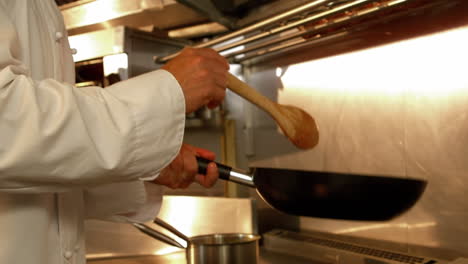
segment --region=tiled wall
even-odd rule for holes
[[[412,253],[429,253],[420,251],[420,246],[446,250],[468,257],[468,27],[465,27],[371,49],[305,63],[284,68],[252,73],[246,81],[260,90],[276,90],[279,103],[298,105],[316,118],[321,132],[320,144],[314,150],[302,151],[280,148],[275,144],[264,146],[268,151],[259,149],[250,159],[252,165],[363,173],[372,173],[428,179],[429,184],[421,200],[409,212],[389,222],[359,222],[328,220],[300,217],[300,228],[338,233],[398,242],[402,248]],[[266,140],[257,138],[257,144]],[[281,83],[276,76],[281,75]]]

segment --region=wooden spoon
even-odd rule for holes
[[[270,114],[291,142],[299,148],[304,149],[310,149],[317,145],[319,138],[319,134],[317,126],[314,119],[302,109],[292,106],[279,104],[272,101],[264,96],[248,85],[231,74],[228,74],[228,81],[227,85],[229,89],[250,102],[256,105]]]

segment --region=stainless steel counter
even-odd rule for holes
[[[177,252],[165,255],[153,256],[144,256],[122,257],[95,259],[88,260],[88,264],[161,264],[186,264],[185,255],[185,251]],[[323,264],[325,263],[315,262],[309,259],[291,256],[261,249],[260,252],[259,264]]]

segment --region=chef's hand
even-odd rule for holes
[[[198,167],[196,159],[196,155],[210,160],[215,160],[215,154],[208,150],[192,146],[187,144],[183,144],[179,153],[175,159],[165,168],[161,172],[159,176],[154,181],[154,183],[166,186],[173,189],[180,188],[185,189],[194,181],[207,188],[212,187],[219,177],[218,170],[214,162],[210,163],[208,166],[206,175],[198,174]]]
[[[185,97],[186,109],[186,113],[190,113],[206,105],[212,109],[221,103],[225,97],[228,71],[229,65],[225,58],[221,56],[215,51],[209,48],[184,48],[179,55],[165,64],[162,68],[170,72],[177,80],[182,88]]]

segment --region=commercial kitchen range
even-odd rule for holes
[[[194,185],[185,190],[167,190],[160,217],[189,236],[217,233],[238,232],[261,235],[258,263],[364,263],[369,264],[400,263],[467,263],[468,253],[468,164],[468,74],[468,0],[285,0],[199,0],[83,0],[77,1],[57,0],[64,16],[71,46],[76,49],[75,59],[78,86],[97,85],[105,86],[158,68],[185,46],[213,47],[230,61],[232,73],[273,101],[302,108],[315,118],[320,132],[319,144],[311,150],[300,150],[288,141],[271,117],[255,106],[229,91],[222,106],[212,110],[202,109],[187,117],[185,139],[187,143],[210,149],[217,153],[217,161],[245,170],[257,167],[380,175],[426,180],[428,184],[420,200],[405,213],[387,221],[357,221],[288,215],[274,210],[263,201],[253,189],[230,182],[218,181],[214,188],[206,189]],[[88,263],[186,263],[184,250],[168,245],[142,233],[130,224],[89,221],[86,226]],[[402,193],[395,193],[387,198],[395,199]]]

